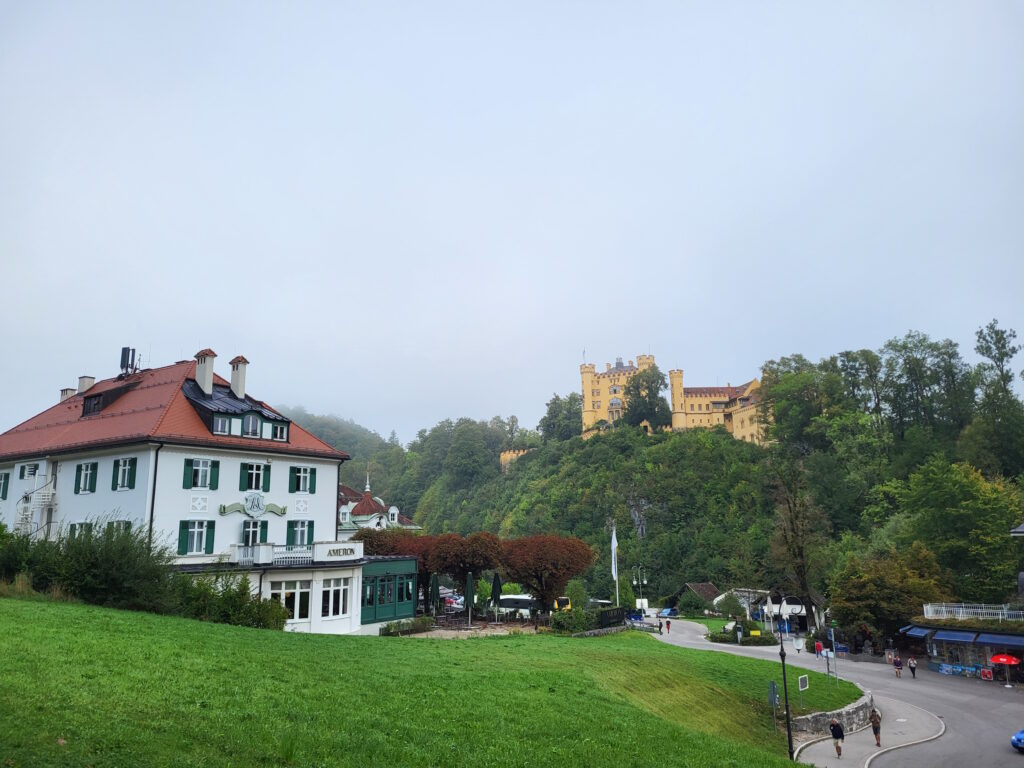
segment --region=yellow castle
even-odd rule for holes
[[[720,424],[737,439],[760,444],[762,439],[758,410],[759,394],[759,381],[755,378],[740,386],[684,387],[682,369],[673,369],[668,372],[670,388],[671,430],[678,431],[693,428],[711,428]],[[626,382],[635,373],[655,365],[654,355],[638,355],[635,363],[631,360],[624,364],[622,358],[617,358],[615,365],[606,362],[605,371],[598,373],[593,364],[583,363],[580,368],[583,402],[582,428],[585,433],[602,421],[613,423],[622,417],[625,405],[623,392]]]

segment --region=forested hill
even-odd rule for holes
[[[1024,469],[1024,407],[1014,391],[1015,333],[992,323],[977,332],[978,366],[967,365],[955,343],[912,332],[878,349],[842,352],[814,363],[797,354],[763,365],[762,406],[772,417],[766,449],[738,441],[721,430],[649,435],[626,425],[584,441],[579,436],[579,394],[553,398],[538,433],[520,429],[515,419],[443,421],[405,447],[382,440],[335,445],[353,454],[344,482],[357,487],[370,460],[374,492],[412,516],[430,533],[487,530],[506,536],[545,532],[575,534],[591,544],[599,555],[586,580],[595,596],[610,596],[610,519],[617,521],[621,576],[641,562],[650,570],[649,598],[676,595],[686,581],[712,581],[718,586],[777,587],[831,609],[839,621],[891,631],[896,623],[919,612],[922,603],[952,599],[1000,603],[1015,597],[1017,572],[1024,567],[1024,550],[1008,532],[1024,520],[1020,477]],[[509,446],[533,448],[501,475],[498,452]],[[331,442],[318,425],[295,418]]]

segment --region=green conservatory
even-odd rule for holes
[[[377,623],[412,618],[415,613],[417,597],[417,559],[413,557],[389,556],[370,557],[363,566],[362,577],[361,622],[364,626]]]

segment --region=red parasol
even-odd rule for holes
[[[1009,680],[1009,666],[1020,664],[1020,659],[1008,654],[996,654],[990,658],[990,663],[995,664],[1001,664],[1006,665],[1007,684],[1004,686],[1008,688],[1012,687]]]
[[[1015,665],[1020,664],[1020,659],[1008,654],[996,654],[990,658],[990,663],[994,664]]]

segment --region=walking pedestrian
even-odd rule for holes
[[[660,618],[658,621],[658,632],[660,636],[662,634],[662,630],[663,624]]]
[[[670,635],[671,621],[667,619],[665,623],[666,633]]]
[[[876,740],[876,746],[880,748],[880,729],[882,717],[877,708],[872,708],[869,718],[873,734]]]
[[[916,673],[917,663],[915,657],[911,656],[908,661],[907,665],[911,673],[913,679],[916,679]]]
[[[899,655],[897,653],[894,657],[893,663],[895,674],[897,678],[901,678],[903,663]]]
[[[833,718],[829,726],[834,746],[836,751],[837,757],[841,759],[842,753],[842,747],[845,737],[844,731],[842,726],[836,718]]]

